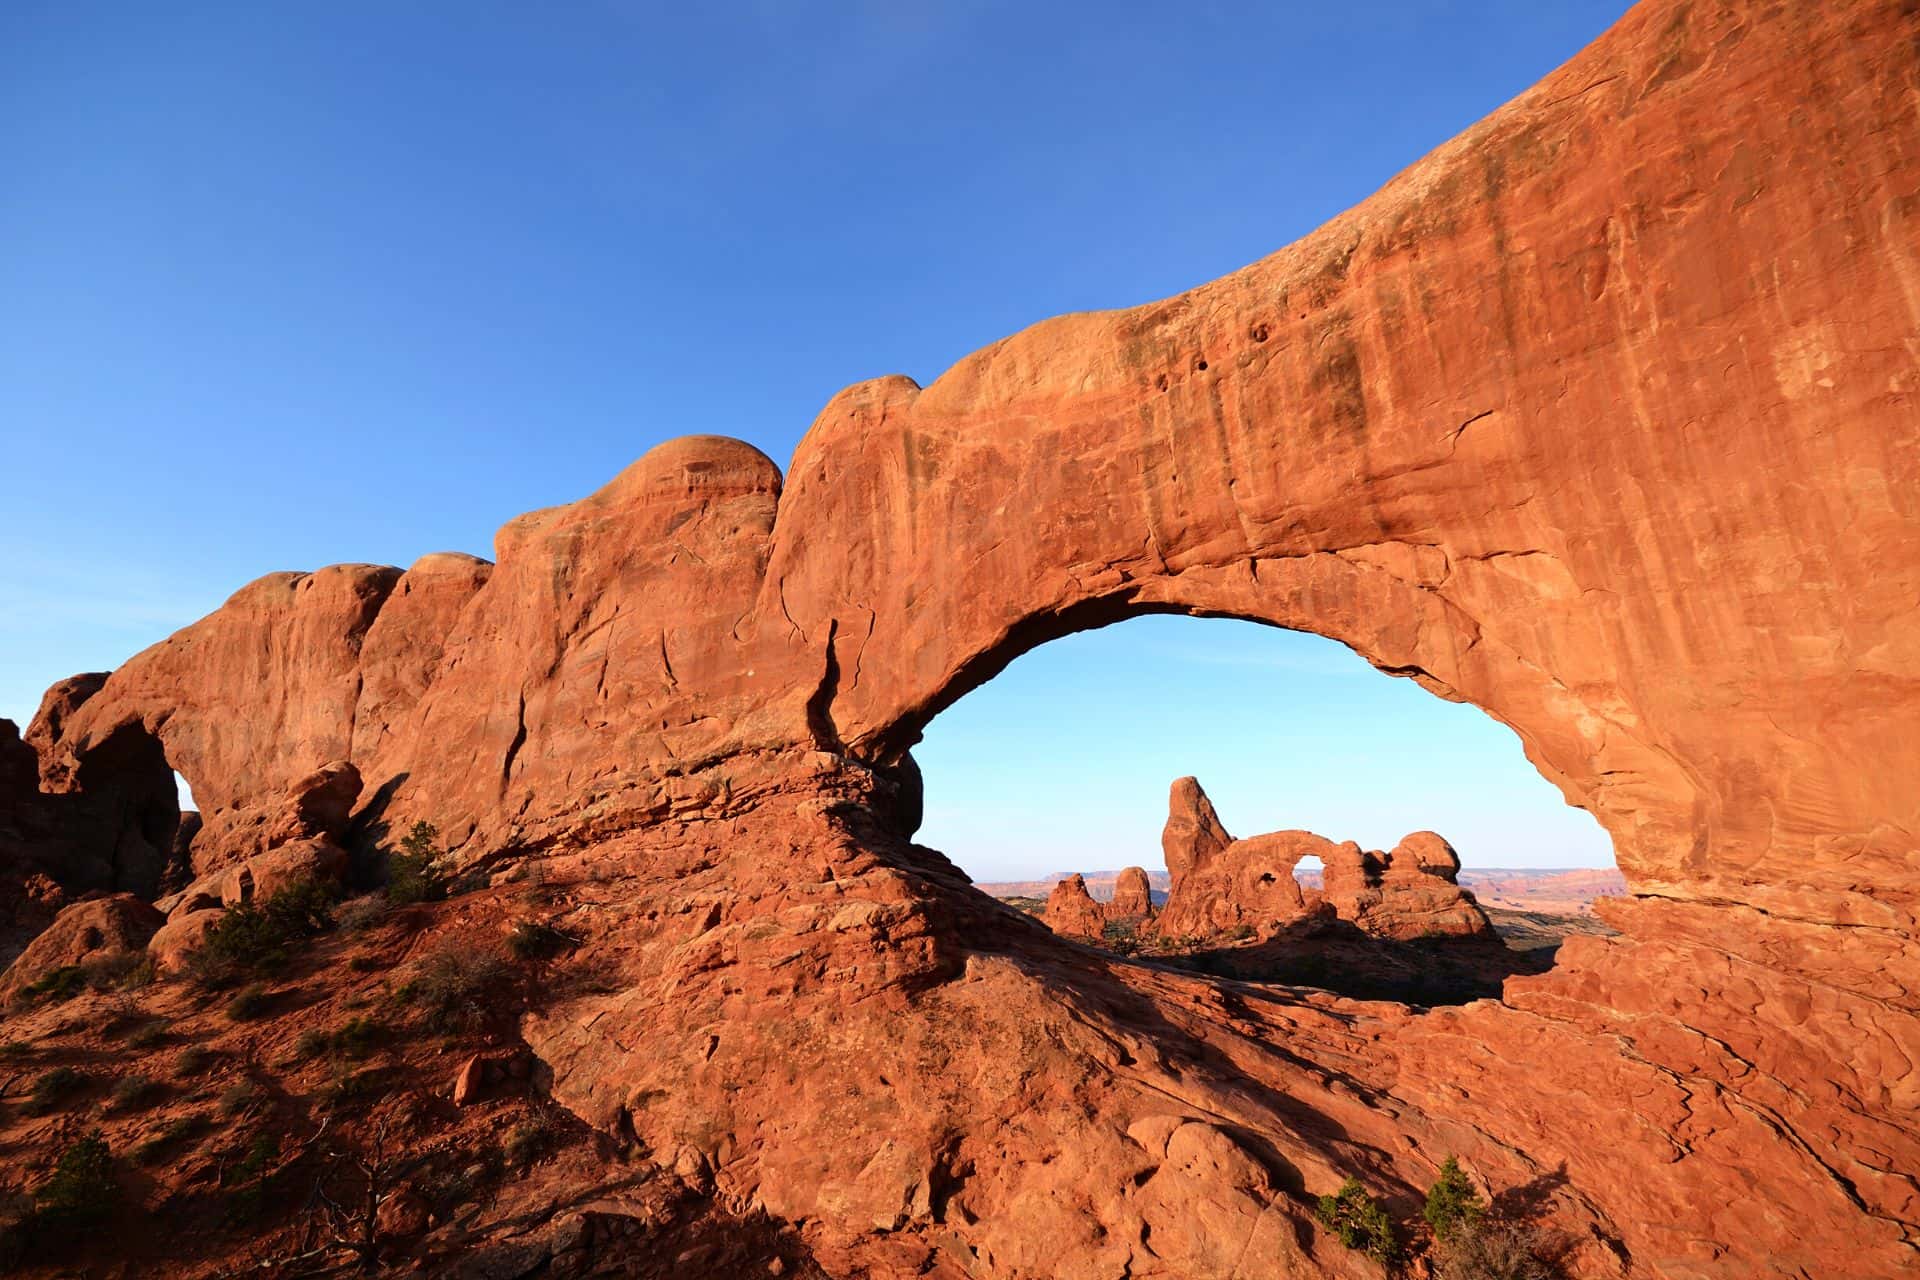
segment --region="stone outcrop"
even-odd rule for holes
[[[32,738],[47,793],[132,801],[84,856],[132,882],[171,844],[155,768],[178,767],[202,806],[195,875],[254,857],[296,783],[331,760],[360,772],[359,836],[431,819],[467,864],[542,865],[592,910],[582,943],[616,975],[525,1022],[564,1105],[648,1151],[679,1152],[729,1200],[807,1226],[822,1259],[989,1276],[1363,1274],[1313,1223],[1309,1197],[1354,1174],[1409,1204],[1449,1150],[1485,1184],[1540,1201],[1573,1236],[1583,1276],[1910,1275],[1920,1232],[1914,1045],[1920,1042],[1920,735],[1920,509],[1919,53],[1905,0],[1796,5],[1645,0],[1583,54],[1317,232],[1229,277],[1145,307],[1056,318],[977,352],[925,387],[897,375],[850,387],[826,405],[786,470],[742,442],[695,436],[656,447],[594,495],[504,525],[491,564],[458,557],[270,576],[124,666]],[[1631,894],[1601,911],[1621,936],[1569,941],[1552,973],[1510,982],[1505,999],[1434,1012],[1281,993],[1267,1000],[1099,957],[980,902],[941,857],[911,845],[920,794],[909,751],[929,719],[1029,649],[1070,632],[1158,611],[1244,618],[1315,632],[1513,727],[1539,771],[1610,831]]]

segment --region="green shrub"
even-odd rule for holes
[[[252,975],[276,973],[285,967],[296,944],[332,926],[331,908],[336,896],[332,886],[304,877],[266,899],[230,905],[207,932],[201,946],[188,961],[189,973],[203,986],[214,988],[229,986]]]
[[[317,1028],[310,1028],[301,1032],[295,1043],[294,1050],[296,1057],[302,1060],[309,1060],[325,1053],[329,1047],[330,1039],[327,1033]]]
[[[548,924],[524,921],[515,925],[508,941],[509,950],[518,961],[526,962],[550,958],[578,946],[577,940]]]
[[[391,904],[404,905],[445,898],[447,890],[446,876],[434,865],[445,853],[436,843],[438,832],[433,824],[423,820],[415,823],[407,835],[401,839],[399,849],[388,853],[386,869],[386,897]]]
[[[1400,1246],[1394,1228],[1385,1210],[1356,1179],[1349,1178],[1335,1194],[1318,1197],[1318,1215],[1323,1223],[1333,1230],[1344,1246],[1362,1252],[1389,1267],[1399,1258]]]
[[[88,1076],[70,1066],[60,1066],[43,1073],[36,1081],[28,1097],[27,1110],[33,1114],[44,1114],[54,1109],[88,1084]]]
[[[1437,1240],[1449,1240],[1464,1226],[1477,1222],[1486,1209],[1453,1155],[1449,1155],[1443,1163],[1439,1177],[1428,1191],[1423,1214]]]
[[[520,1166],[530,1166],[552,1147],[555,1136],[554,1128],[545,1118],[536,1117],[515,1127],[511,1132],[505,1144],[505,1154],[511,1163]]]
[[[261,1097],[261,1091],[252,1082],[242,1081],[230,1086],[222,1092],[219,1103],[219,1109],[222,1116],[231,1119],[251,1110]]]
[[[263,1016],[271,1006],[272,999],[264,984],[256,982],[245,986],[231,998],[225,1009],[226,1018],[233,1021],[249,1021]]]
[[[496,1012],[496,1002],[510,971],[497,955],[450,947],[430,955],[417,967],[410,979],[395,996],[420,1008],[426,1028],[446,1034],[455,1034],[480,1029]]]
[[[164,1092],[163,1087],[142,1073],[136,1073],[122,1077],[115,1085],[110,1094],[109,1107],[116,1111],[140,1110],[155,1104]]]
[[[112,1159],[108,1145],[97,1131],[79,1140],[62,1153],[50,1178],[35,1194],[34,1220],[37,1228],[65,1235],[97,1223],[113,1209],[118,1197],[118,1188],[113,1178]]]
[[[384,962],[377,956],[361,954],[351,957],[348,962],[349,970],[356,973],[368,973],[378,971],[384,967]]]
[[[0,1045],[0,1058],[5,1058],[10,1060],[23,1058],[31,1056],[34,1051],[33,1046],[28,1042],[15,1039]]]

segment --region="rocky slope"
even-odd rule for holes
[[[1311,236],[1225,279],[1135,310],[1054,319],[976,353],[924,389],[899,376],[852,386],[824,409],[786,471],[741,442],[695,437],[659,446],[592,496],[503,526],[492,564],[454,556],[267,577],[28,727],[46,802],[69,807],[85,847],[22,853],[141,894],[179,819],[159,809],[161,771],[179,768],[204,809],[184,869],[207,876],[269,852],[305,778],[347,761],[365,783],[340,839],[362,851],[422,818],[438,824],[469,874],[566,886],[565,927],[594,976],[514,1013],[545,1089],[617,1159],[676,1169],[722,1212],[789,1232],[829,1274],[1025,1277],[1364,1275],[1375,1269],[1314,1223],[1313,1197],[1358,1176],[1404,1219],[1449,1152],[1509,1210],[1556,1223],[1582,1276],[1904,1276],[1920,1261],[1920,948],[1915,947],[1920,599],[1920,51],[1909,1],[1646,0],[1574,61]],[[1063,940],[978,893],[938,854],[913,846],[921,787],[908,750],[929,718],[1032,647],[1074,630],[1166,610],[1312,629],[1515,728],[1537,767],[1610,830],[1630,894],[1600,908],[1619,936],[1570,940],[1551,973],[1508,981],[1503,999],[1431,1011],[1133,965]],[[594,1248],[527,1263],[560,1275],[610,1264],[638,1211],[611,1209]],[[169,1268],[206,1270],[212,1238],[183,1241]],[[459,898],[426,922],[454,928]]]

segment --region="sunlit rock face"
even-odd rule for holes
[[[850,387],[824,409],[785,474],[747,444],[704,436],[662,444],[593,496],[508,523],[489,563],[459,557],[271,576],[124,666],[37,743],[42,777],[70,795],[113,784],[116,745],[150,739],[191,783],[206,820],[190,851],[196,874],[252,856],[302,779],[338,760],[360,773],[357,839],[428,818],[476,865],[542,866],[593,906],[583,931],[616,988],[564,999],[525,1027],[566,1106],[654,1152],[684,1149],[728,1197],[798,1224],[835,1265],[1001,1276],[1365,1275],[1366,1267],[1311,1224],[1310,1198],[1351,1174],[1411,1205],[1449,1151],[1489,1188],[1541,1205],[1570,1236],[1579,1274],[1690,1277],[1912,1274],[1920,1228],[1915,832],[1920,832],[1920,506],[1920,48],[1901,0],[1782,5],[1647,0],[1576,59],[1319,231],[1234,275],[1139,309],[1056,318],[981,350],[923,389],[899,376]],[[1509,982],[1505,998],[1427,1014],[1285,990],[1245,992],[1095,956],[978,897],[940,856],[910,845],[920,794],[908,751],[929,717],[1046,639],[1151,610],[1232,616],[1314,631],[1514,727],[1537,767],[1610,830],[1633,896],[1605,909],[1621,937],[1570,941],[1552,974]]]

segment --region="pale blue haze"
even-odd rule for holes
[[[0,10],[0,714],[24,722],[52,679],[118,663],[263,572],[353,559],[404,564],[430,549],[489,550],[493,528],[521,511],[582,496],[658,440],[690,431],[741,435],[783,461],[820,405],[843,384],[893,371],[929,382],[960,356],[1044,316],[1165,296],[1254,260],[1313,228],[1573,54],[1624,10],[1623,0],[1466,0],[1338,5],[908,4],[109,3],[12,1]],[[1201,773],[1238,831],[1298,823],[1379,843],[1410,823],[1445,830],[1473,861],[1605,861],[1597,827],[1553,798],[1504,729],[1370,671],[1301,672],[1328,652],[1280,634],[1163,618],[1049,646],[947,713],[923,750],[936,813],[927,834],[983,874],[1109,863],[1108,849],[1152,850],[1168,768]],[[1322,766],[1394,750],[1455,770],[1444,784],[1397,764],[1395,788],[1362,790]]]

